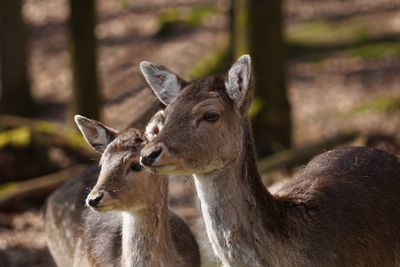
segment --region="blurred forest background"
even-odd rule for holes
[[[55,266],[46,248],[40,209],[47,196],[64,181],[73,176],[85,175],[86,167],[97,163],[98,155],[94,154],[84,142],[72,121],[73,114],[79,114],[98,119],[115,128],[122,129],[129,126],[143,127],[151,116],[160,106],[139,72],[138,65],[141,60],[149,60],[166,66],[190,80],[213,73],[224,73],[239,55],[248,53],[252,55],[256,96],[250,111],[259,157],[259,166],[267,186],[291,175],[311,158],[321,152],[342,145],[360,145],[375,146],[396,154],[400,154],[400,2],[395,0],[215,0],[84,0],[2,0],[0,6],[0,78],[0,266]],[[170,182],[171,205],[193,228],[199,215],[192,185],[185,180],[176,179]]]

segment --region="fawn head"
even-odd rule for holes
[[[96,184],[87,197],[86,204],[92,208],[99,211],[109,211],[113,210],[120,211],[133,211],[146,208],[149,196],[152,192],[157,190],[154,185],[159,178],[151,177],[155,175],[145,172],[139,162],[140,151],[147,141],[143,132],[137,129],[129,129],[119,132],[108,127],[94,120],[89,119],[82,116],[76,115],[75,121],[88,144],[97,151],[102,153],[100,161],[101,170]]]
[[[251,75],[251,59],[247,54],[237,60],[230,69],[226,77],[218,76],[211,76],[187,83],[178,76],[164,67],[148,62],[142,62],[140,68],[146,80],[159,99],[167,106],[163,113],[158,114],[158,125],[155,129],[154,139],[149,142],[143,149],[141,153],[141,163],[155,172],[180,174],[205,173],[221,168],[234,160],[241,151],[243,146],[243,126],[247,121],[247,113],[252,97],[252,93],[250,89]],[[153,122],[147,128],[152,128]]]

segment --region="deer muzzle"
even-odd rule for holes
[[[156,165],[159,163],[161,157],[165,149],[163,145],[161,144],[156,144],[154,145],[150,144],[142,149],[141,154],[140,161],[142,165],[149,167]]]

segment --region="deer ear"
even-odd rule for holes
[[[148,141],[152,141],[157,135],[160,132],[164,125],[165,119],[165,115],[164,110],[161,110],[156,113],[153,116],[150,120],[148,124],[146,125],[145,134]]]
[[[75,115],[74,119],[79,129],[83,135],[88,144],[97,151],[103,153],[108,144],[112,142],[115,138],[117,134],[117,131],[110,128],[104,125],[97,121],[89,119],[85,117],[79,115]]]
[[[140,69],[147,82],[153,91],[162,103],[166,105],[174,101],[177,95],[187,82],[174,73],[170,71],[166,68],[150,62],[142,61],[140,64]]]
[[[245,101],[250,86],[251,72],[251,59],[249,55],[243,55],[233,64],[228,73],[228,76],[225,82],[225,85],[228,96],[231,98],[238,107],[241,107]]]

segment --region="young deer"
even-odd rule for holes
[[[139,163],[139,151],[147,141],[142,131],[135,129],[130,129],[118,132],[95,121],[76,115],[75,120],[86,140],[93,148],[102,153],[100,162],[101,168],[97,183],[94,175],[90,174],[83,182],[73,179],[65,184],[49,198],[45,212],[46,229],[49,247],[58,265],[63,266],[162,266],[170,267],[181,266],[200,266],[200,259],[198,246],[191,232],[183,221],[167,208],[167,186],[168,180],[166,176],[156,175],[144,171]],[[86,204],[92,209],[84,209],[85,188],[95,185],[86,199]]]
[[[211,76],[191,82],[184,81],[166,68],[147,62],[141,62],[141,69],[148,83],[160,100],[166,105],[164,125],[154,140],[146,145],[141,151],[141,163],[157,173],[193,174],[209,239],[215,253],[226,266],[305,266],[400,266],[400,159],[381,150],[359,147],[336,149],[317,156],[305,167],[303,171],[283,186],[274,196],[263,186],[257,168],[250,123],[247,114],[252,98],[250,56],[244,55],[229,70],[227,77]]]

